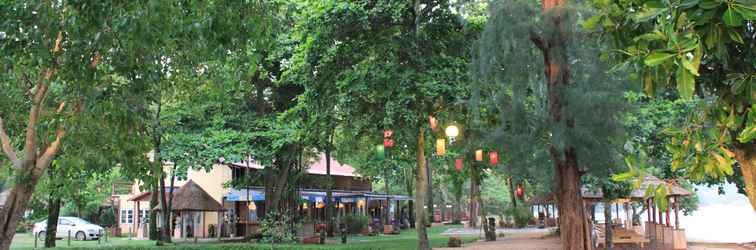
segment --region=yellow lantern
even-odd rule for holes
[[[436,154],[439,156],[443,156],[445,153],[445,140],[443,139],[437,139],[436,142]]]
[[[307,209],[308,207],[308,203],[306,202],[304,202],[302,206],[303,209]]]
[[[361,199],[362,200],[358,200],[357,203],[357,207],[359,208],[363,208],[365,205],[365,201]]]
[[[479,149],[475,151],[475,160],[479,162],[483,161],[483,150]]]
[[[323,202],[319,202],[316,204],[316,208],[321,209],[325,207],[325,204]]]

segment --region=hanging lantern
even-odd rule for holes
[[[431,116],[429,116],[429,121],[431,129],[435,131],[437,128],[438,127],[437,120],[435,117]]]
[[[302,206],[303,209],[308,209],[308,202],[304,202]]]
[[[518,198],[522,198],[524,195],[524,186],[523,188],[522,184],[518,184],[515,189],[515,194]]]
[[[459,128],[453,125],[449,125],[445,130],[445,133],[448,138],[449,136],[450,143],[453,143],[455,139],[459,134]]]
[[[491,151],[488,153],[489,159],[489,161],[491,165],[496,165],[498,162],[498,153],[495,151]]]
[[[321,209],[325,207],[325,204],[323,202],[319,202],[317,203],[316,204],[316,208]]]
[[[377,145],[376,148],[376,158],[380,160],[386,159],[385,158],[385,150],[384,145]]]
[[[463,166],[462,161],[462,159],[455,159],[455,169],[458,171],[462,171]]]
[[[443,139],[437,139],[436,142],[436,154],[439,156],[443,156],[445,153],[445,140]]]
[[[384,133],[384,138],[391,138],[393,135],[393,130],[385,130]]]
[[[475,151],[475,161],[481,162],[482,160],[483,162],[483,150],[479,149]]]
[[[384,148],[392,148],[394,145],[394,141],[393,139],[385,138],[383,144],[384,144]]]

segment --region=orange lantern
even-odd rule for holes
[[[488,155],[489,155],[489,163],[492,165],[496,165],[498,162],[498,153],[495,151],[490,151]]]
[[[483,162],[483,150],[479,149],[475,151],[475,161],[481,162],[482,160]]]
[[[455,159],[455,169],[458,171],[462,171],[463,166],[462,163],[462,159]]]
[[[443,156],[445,153],[445,140],[443,139],[437,139],[436,142],[436,154],[439,156]]]
[[[438,123],[437,125],[437,119],[435,117],[431,116],[429,116],[429,121],[431,129],[435,131],[437,127]]]

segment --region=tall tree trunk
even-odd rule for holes
[[[430,246],[428,241],[427,230],[426,226],[428,222],[424,207],[427,199],[426,195],[427,193],[427,180],[425,159],[424,146],[425,148],[424,130],[421,125],[419,128],[416,157],[417,163],[416,185],[415,198],[415,208],[416,228],[419,240],[418,243],[418,250],[430,250]]]
[[[427,207],[428,209],[429,223],[433,223],[435,220],[435,212],[433,196],[433,190],[432,171],[430,167],[429,159],[426,159],[426,171],[428,184],[427,193],[428,199],[428,203]]]
[[[737,143],[734,148],[735,157],[740,165],[745,185],[746,194],[755,212],[756,210],[756,141],[753,141],[746,144]]]
[[[168,233],[168,235],[167,242],[171,242],[171,237],[173,233],[173,227],[172,229],[173,223],[171,222],[173,222],[170,211],[172,211],[173,200],[174,196],[174,189],[173,191],[176,175],[176,165],[174,164],[171,171],[171,177],[169,189],[170,191],[167,205],[168,217],[166,217],[167,225],[166,229]]]
[[[455,198],[454,211],[453,220],[453,224],[461,224],[462,206],[462,198],[463,194],[462,191],[462,187],[463,183],[461,182],[455,181],[454,200]]]
[[[509,189],[510,197],[510,201],[514,209],[515,208],[517,207],[517,202],[515,194],[513,181],[512,174],[512,165],[510,162],[507,166],[508,172],[508,178],[507,178]]]
[[[326,194],[326,203],[325,201],[326,208],[325,213],[326,217],[327,229],[327,237],[334,237],[333,213],[334,214],[333,210],[332,197],[332,189],[333,179],[331,175],[331,157],[330,138],[329,134],[329,140],[328,144],[325,148],[326,172],[327,178],[328,178]]]
[[[470,212],[470,219],[469,223],[470,227],[479,227],[478,223],[479,209],[480,205],[479,203],[480,189],[479,191],[480,186],[479,182],[480,180],[479,175],[479,171],[476,166],[471,166],[470,189],[470,202],[469,206]]]
[[[52,248],[56,247],[55,242],[55,236],[57,232],[58,219],[60,214],[61,200],[60,196],[55,194],[57,192],[51,191],[48,200],[49,202],[48,207],[48,211],[46,232],[46,236],[44,240],[44,248]]]
[[[157,180],[153,178],[153,182],[149,185],[151,192],[149,206],[149,240],[157,240],[159,236],[159,233],[157,229],[157,211],[152,209],[159,205],[158,199],[159,195],[158,191],[159,185],[157,184]]]
[[[542,51],[546,78],[546,83],[548,87],[549,113],[553,122],[565,124],[568,129],[574,127],[574,121],[568,117],[563,117],[563,110],[566,104],[564,98],[566,90],[569,86],[569,69],[568,65],[566,27],[567,18],[564,16],[567,2],[566,0],[542,0],[543,13],[547,16],[551,26],[543,36],[531,35],[530,40]],[[560,223],[560,230],[563,249],[570,249],[583,250],[589,247],[586,229],[585,214],[581,195],[580,184],[581,173],[577,164],[577,156],[572,145],[566,145],[560,149],[554,146],[550,146],[550,152],[555,168],[557,176]]]
[[[603,205],[604,214],[605,222],[605,249],[607,250],[611,250],[613,247],[612,236],[613,238],[612,223],[612,215],[611,206],[606,200]]]
[[[409,227],[414,228],[415,226],[414,200],[408,200],[408,213]],[[405,181],[407,193],[410,197],[414,195],[414,191],[412,187],[412,182],[411,178],[408,177],[413,175],[414,174],[410,173],[415,171],[410,171],[410,172],[405,174],[406,181]]]

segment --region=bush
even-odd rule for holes
[[[342,222],[346,225],[348,233],[355,234],[361,233],[362,230],[367,227],[369,219],[368,216],[355,214],[352,214],[342,217]]]
[[[99,220],[101,226],[110,227],[116,224],[115,214],[112,208],[104,210],[100,215]]]
[[[25,233],[29,232],[29,229],[30,225],[28,222],[22,221],[18,223],[16,229],[16,233]]]
[[[507,209],[507,214],[513,218],[515,223],[515,227],[520,228],[527,226],[529,222],[533,219],[533,216],[528,208],[524,206],[520,206],[516,207],[511,207]]]
[[[295,224],[290,216],[286,213],[268,212],[261,223],[261,227],[262,237],[260,241],[264,243],[290,243],[298,241],[294,230],[300,226]]]

